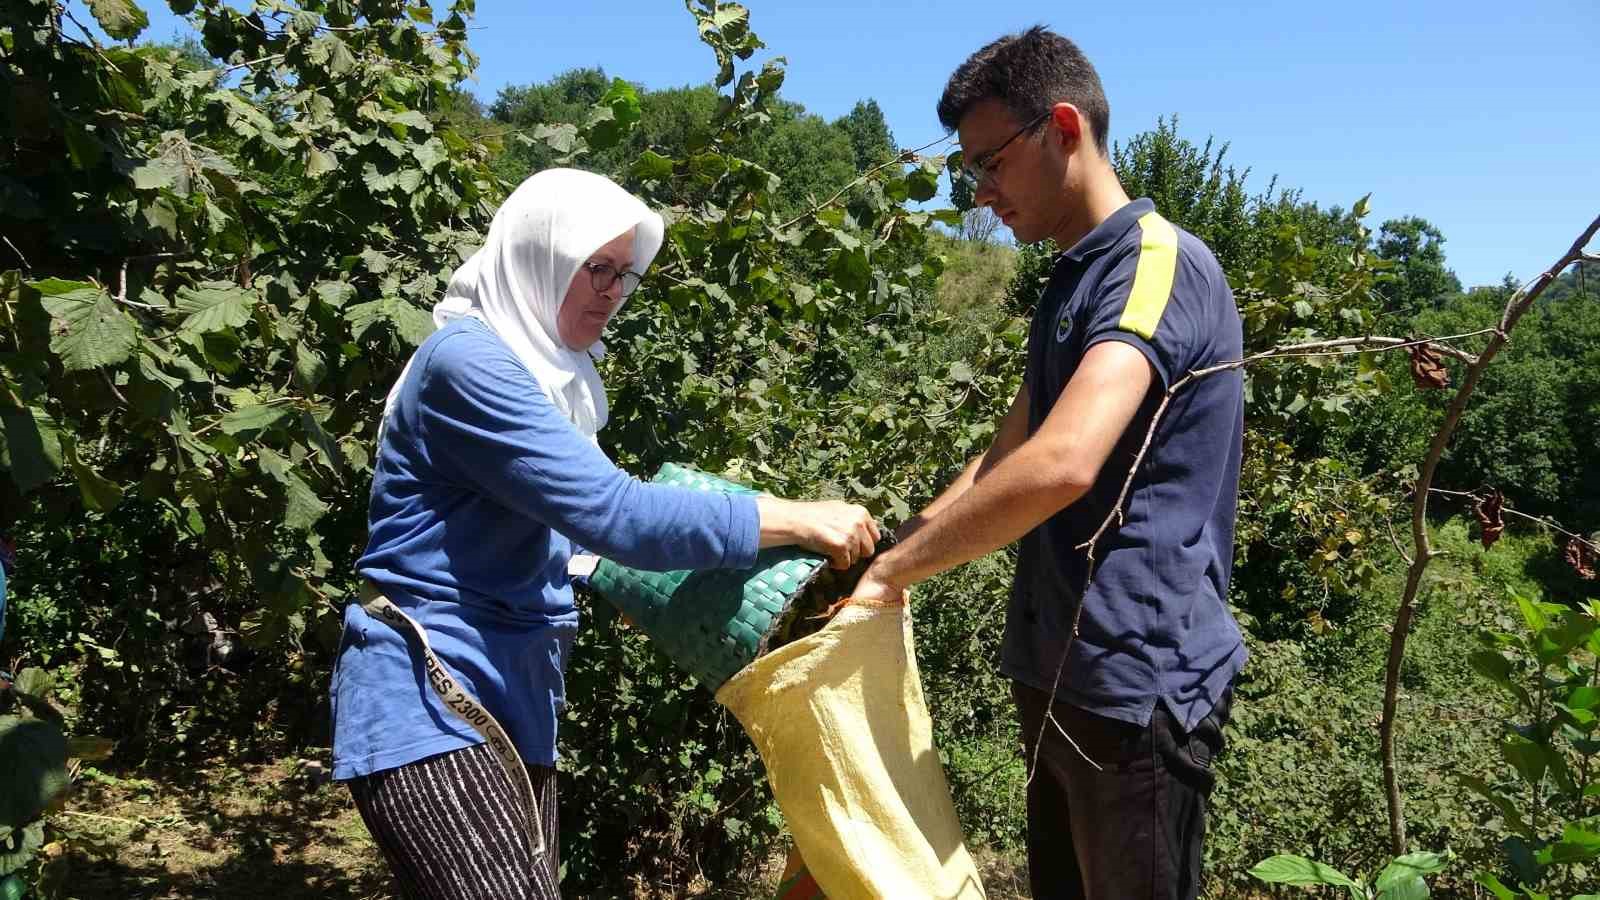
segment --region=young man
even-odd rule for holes
[[[1053,238],[1062,251],[1032,322],[1025,380],[993,443],[932,504],[901,528],[902,542],[879,556],[858,586],[857,597],[892,600],[915,582],[1021,539],[1001,658],[1001,671],[1012,678],[1029,768],[1028,806],[1029,862],[1034,897],[1100,900],[1196,897],[1212,757],[1220,750],[1232,683],[1247,654],[1225,601],[1231,565],[1242,434],[1242,378],[1236,370],[1196,380],[1172,398],[1116,516],[1119,495],[1165,390],[1192,370],[1242,357],[1241,322],[1223,273],[1206,245],[1160,218],[1149,200],[1129,201],[1107,157],[1108,106],[1096,71],[1073,43],[1040,27],[984,46],[955,71],[938,105],[941,122],[959,133],[976,202],[993,208],[1021,242]],[[1092,558],[1080,547],[1110,518]]]

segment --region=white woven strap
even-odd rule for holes
[[[498,758],[511,782],[525,797],[529,814],[529,838],[534,856],[542,855],[545,850],[539,807],[525,766],[506,732],[482,704],[451,677],[432,650],[427,635],[418,623],[381,593],[372,582],[363,582],[361,594],[362,607],[370,615],[396,629],[411,645],[413,636],[423,655],[428,681],[446,707],[483,737]]]

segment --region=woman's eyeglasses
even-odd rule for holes
[[[636,272],[619,269],[611,264],[593,261],[582,264],[589,273],[592,287],[598,294],[608,290],[621,279],[621,296],[628,296],[638,287],[642,280],[642,275]]]

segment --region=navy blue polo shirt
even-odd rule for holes
[[[1236,370],[1200,378],[1175,395],[1131,484],[1123,518],[1099,539],[1093,576],[1086,593],[1087,555],[1080,549],[1111,511],[1165,389],[1189,371],[1242,358],[1242,322],[1222,270],[1205,243],[1160,218],[1147,198],[1122,207],[1058,258],[1032,323],[1028,347],[1029,435],[1040,427],[1090,347],[1109,339],[1132,345],[1147,358],[1154,374],[1151,392],[1087,494],[1023,537],[1003,641],[1001,672],[1048,693],[1056,677],[1080,603],[1082,616],[1055,698],[1109,718],[1147,726],[1158,699],[1188,731],[1210,712],[1244,663],[1248,652],[1225,601],[1231,569],[1243,426],[1242,374]]]

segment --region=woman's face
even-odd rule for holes
[[[622,304],[623,280],[619,278],[603,291],[596,291],[593,286],[596,279],[590,271],[590,265],[606,265],[619,272],[632,270],[634,263],[632,257],[634,230],[630,229],[596,250],[577,270],[558,312],[557,324],[560,341],[572,350],[582,351],[599,341],[610,318]]]

